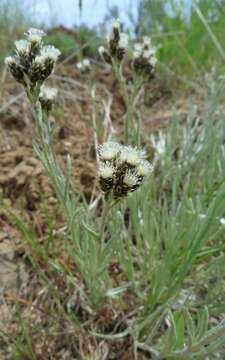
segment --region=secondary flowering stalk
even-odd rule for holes
[[[68,181],[67,177],[63,173],[57,163],[53,147],[53,132],[54,128],[48,120],[48,116],[55,102],[57,94],[57,89],[47,87],[44,84],[46,80],[53,72],[58,58],[60,54],[59,50],[52,46],[44,45],[42,40],[45,33],[41,30],[31,28],[25,35],[26,39],[20,40],[15,42],[15,54],[6,58],[5,61],[12,75],[18,82],[22,84],[33,107],[37,133],[37,140],[34,144],[34,148],[37,155],[41,161],[47,173],[53,184],[57,195],[69,218],[71,218],[69,213],[71,208]],[[68,169],[69,167],[69,158],[68,160]]]

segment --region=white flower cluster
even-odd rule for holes
[[[133,65],[136,72],[145,75],[151,75],[157,63],[156,50],[156,48],[152,46],[151,40],[149,37],[145,36],[143,38],[143,42],[134,44],[133,61]]]
[[[55,103],[58,92],[58,89],[50,87],[48,87],[44,85],[42,85],[40,91],[39,98],[40,104],[41,102],[42,107],[45,111],[50,112],[54,103]]]
[[[42,39],[45,34],[42,30],[31,28],[25,35],[27,39],[20,40],[15,42],[15,55],[7,57],[5,61],[11,73],[17,81],[23,83],[26,88],[28,85],[27,79],[31,83],[29,84],[32,89],[38,84],[42,83],[53,72],[55,64],[61,52],[53,46],[44,46]]]
[[[144,179],[150,175],[153,170],[153,168],[149,161],[147,161],[145,151],[134,148],[130,146],[124,146],[117,143],[109,141],[99,146],[98,151],[100,161],[99,170],[99,181],[101,189],[107,194],[111,194],[115,198],[126,196],[130,192],[135,191],[142,183]]]
[[[100,55],[107,63],[112,64],[113,59],[118,61],[118,63],[122,61],[125,55],[128,46],[129,40],[128,35],[125,33],[121,32],[120,25],[120,21],[117,19],[115,19],[112,24],[112,32],[111,34],[107,40],[108,44],[107,44],[108,49],[107,50],[104,46],[100,46],[98,50]]]
[[[86,73],[90,71],[90,67],[91,65],[90,60],[86,58],[85,58],[80,62],[78,62],[76,66],[78,67],[76,68],[82,72],[82,73]]]

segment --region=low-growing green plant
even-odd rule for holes
[[[112,355],[116,360],[122,356],[110,352],[115,343],[126,345],[137,360],[140,354],[145,358],[164,359],[204,359],[223,354],[225,341],[224,260],[225,157],[225,115],[221,108],[224,97],[224,84],[211,76],[208,77],[208,95],[200,116],[196,105],[192,105],[185,124],[181,124],[179,117],[175,113],[167,134],[142,134],[138,129],[138,136],[142,141],[151,143],[154,150],[154,176],[146,178],[142,185],[143,176],[149,172],[150,165],[144,152],[127,145],[135,145],[131,125],[135,118],[135,111],[130,112],[125,129],[124,144],[105,142],[98,148],[99,180],[103,192],[100,200],[90,204],[74,191],[71,178],[71,160],[68,156],[64,172],[59,166],[53,147],[54,127],[48,119],[57,91],[42,87],[53,70],[60,51],[52,47],[43,45],[43,31],[31,29],[26,35],[26,39],[16,43],[16,56],[7,58],[6,62],[14,78],[23,85],[34,110],[36,129],[34,136],[34,149],[52,183],[64,216],[66,225],[61,237],[60,250],[66,253],[72,265],[68,266],[48,253],[48,249],[38,242],[34,233],[9,209],[5,209],[22,233],[30,249],[29,258],[47,294],[49,305],[41,310],[46,311],[45,336],[57,336],[66,323],[70,325],[63,332],[63,337],[69,336],[65,347],[70,351],[67,359],[84,358],[105,359]],[[18,359],[38,359],[35,350],[35,332],[25,319],[17,339],[5,333],[2,337],[11,345],[11,350]],[[105,60],[113,65],[115,71],[121,76],[121,66],[126,48],[127,41],[118,42],[118,26],[114,27],[114,36],[111,40],[109,51],[103,49],[101,53]],[[71,338],[83,337],[90,346],[89,338],[96,339],[84,354],[82,345],[73,348]],[[147,57],[143,56],[142,47],[135,59],[143,60],[141,70],[145,73]],[[133,93],[123,88],[129,98]]]

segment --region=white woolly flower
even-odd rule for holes
[[[83,60],[83,65],[86,67],[90,67],[90,60],[86,58],[84,59]]]
[[[58,91],[56,88],[48,87],[43,85],[41,86],[40,97],[46,100],[52,101],[56,98]]]
[[[156,64],[157,64],[158,60],[155,56],[151,56],[153,57],[150,57],[149,62],[154,68]]]
[[[106,50],[105,50],[104,46],[99,46],[98,51],[101,56],[105,53]]]
[[[145,152],[141,150],[128,146],[123,148],[120,154],[120,160],[121,162],[125,162],[131,165],[132,166],[138,166],[141,161],[145,158]]]
[[[143,51],[143,44],[141,43],[135,43],[134,46],[134,50],[140,53]]]
[[[225,218],[220,218],[220,220],[219,220],[221,225],[225,227]]]
[[[138,59],[141,55],[141,52],[135,51],[134,50],[133,57],[134,59]]]
[[[143,51],[143,56],[145,59],[149,59],[153,54],[152,49],[148,49],[148,50]]]
[[[124,184],[131,188],[138,184],[138,178],[136,174],[131,172],[132,171],[128,171],[125,175],[123,181]]]
[[[42,30],[34,28],[30,28],[27,32],[27,34],[26,34],[29,40],[29,41],[34,42],[41,42],[43,36],[44,36],[47,34]]]
[[[151,38],[147,36],[144,36],[143,39],[143,44],[147,46],[151,46]]]
[[[159,130],[158,136],[152,134],[151,137],[151,141],[152,145],[156,152],[159,156],[164,156],[166,152],[166,138],[164,134],[160,131]]]
[[[21,54],[28,53],[29,51],[29,45],[30,45],[28,41],[26,40],[17,40],[19,41],[15,41],[15,44],[16,50],[19,55]]]
[[[98,149],[100,158],[105,161],[109,161],[115,159],[117,155],[120,150],[120,146],[118,143],[109,141],[110,142],[103,143],[105,144],[100,145]]]
[[[120,27],[120,23],[119,19],[114,19],[112,23],[113,30],[114,29],[118,29],[119,31]]]
[[[76,65],[79,70],[82,71],[87,71],[90,67],[90,60],[88,59],[82,59],[84,60],[80,62]]]
[[[40,66],[44,65],[45,62],[47,58],[47,56],[43,54],[44,55],[37,55],[34,60],[35,64],[42,65]]]
[[[119,45],[118,43],[119,48],[124,49],[126,49],[128,45],[128,40],[129,42],[128,35],[125,33],[121,33],[120,36]]]
[[[8,66],[16,64],[16,60],[15,57],[11,56],[9,56],[5,58],[5,64]]]
[[[99,170],[99,176],[104,179],[108,179],[113,177],[113,172],[114,174],[115,169],[111,164],[105,163],[100,163]]]
[[[53,46],[49,45],[48,45],[46,46],[45,46],[41,49],[40,56],[43,56],[45,58],[49,58],[53,61],[56,62],[61,53],[58,49]]]
[[[137,170],[137,175],[143,177],[149,176],[152,172],[153,171],[153,167],[148,161],[144,160],[142,160],[138,166],[136,172]]]
[[[76,67],[80,70],[82,70],[83,66],[82,62],[78,62],[76,65]]]

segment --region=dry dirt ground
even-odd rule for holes
[[[74,187],[88,199],[93,195],[93,189],[96,189],[96,174],[95,151],[93,123],[93,114],[97,114],[96,119],[101,129],[100,137],[103,139],[106,129],[111,128],[120,138],[122,126],[122,117],[125,111],[125,106],[117,82],[108,69],[99,69],[90,77],[80,76],[73,65],[59,67],[50,82],[59,89],[59,98],[50,120],[56,124],[55,141],[55,148],[59,161],[62,166],[68,153],[72,156],[73,167]],[[32,119],[32,113],[22,88],[18,85],[6,73],[3,83],[0,96],[0,198],[18,214],[32,225],[41,241],[47,224],[52,215],[55,219],[56,228],[62,226],[62,220],[58,212],[54,193],[44,173],[41,165],[35,156],[32,146],[32,140],[34,132],[34,125]],[[0,208],[0,328],[11,322],[10,299],[16,297],[18,293],[27,283],[27,279],[31,276],[30,269],[26,269],[22,259],[24,253],[23,240],[6,215],[2,212]],[[149,135],[158,128],[165,128],[175,109],[185,119],[188,105],[181,97],[175,101],[171,95],[164,92],[162,84],[158,85],[155,79],[151,85],[146,87],[145,95],[141,97],[141,110],[143,118],[144,133]],[[0,359],[7,359],[2,355],[0,350]]]

